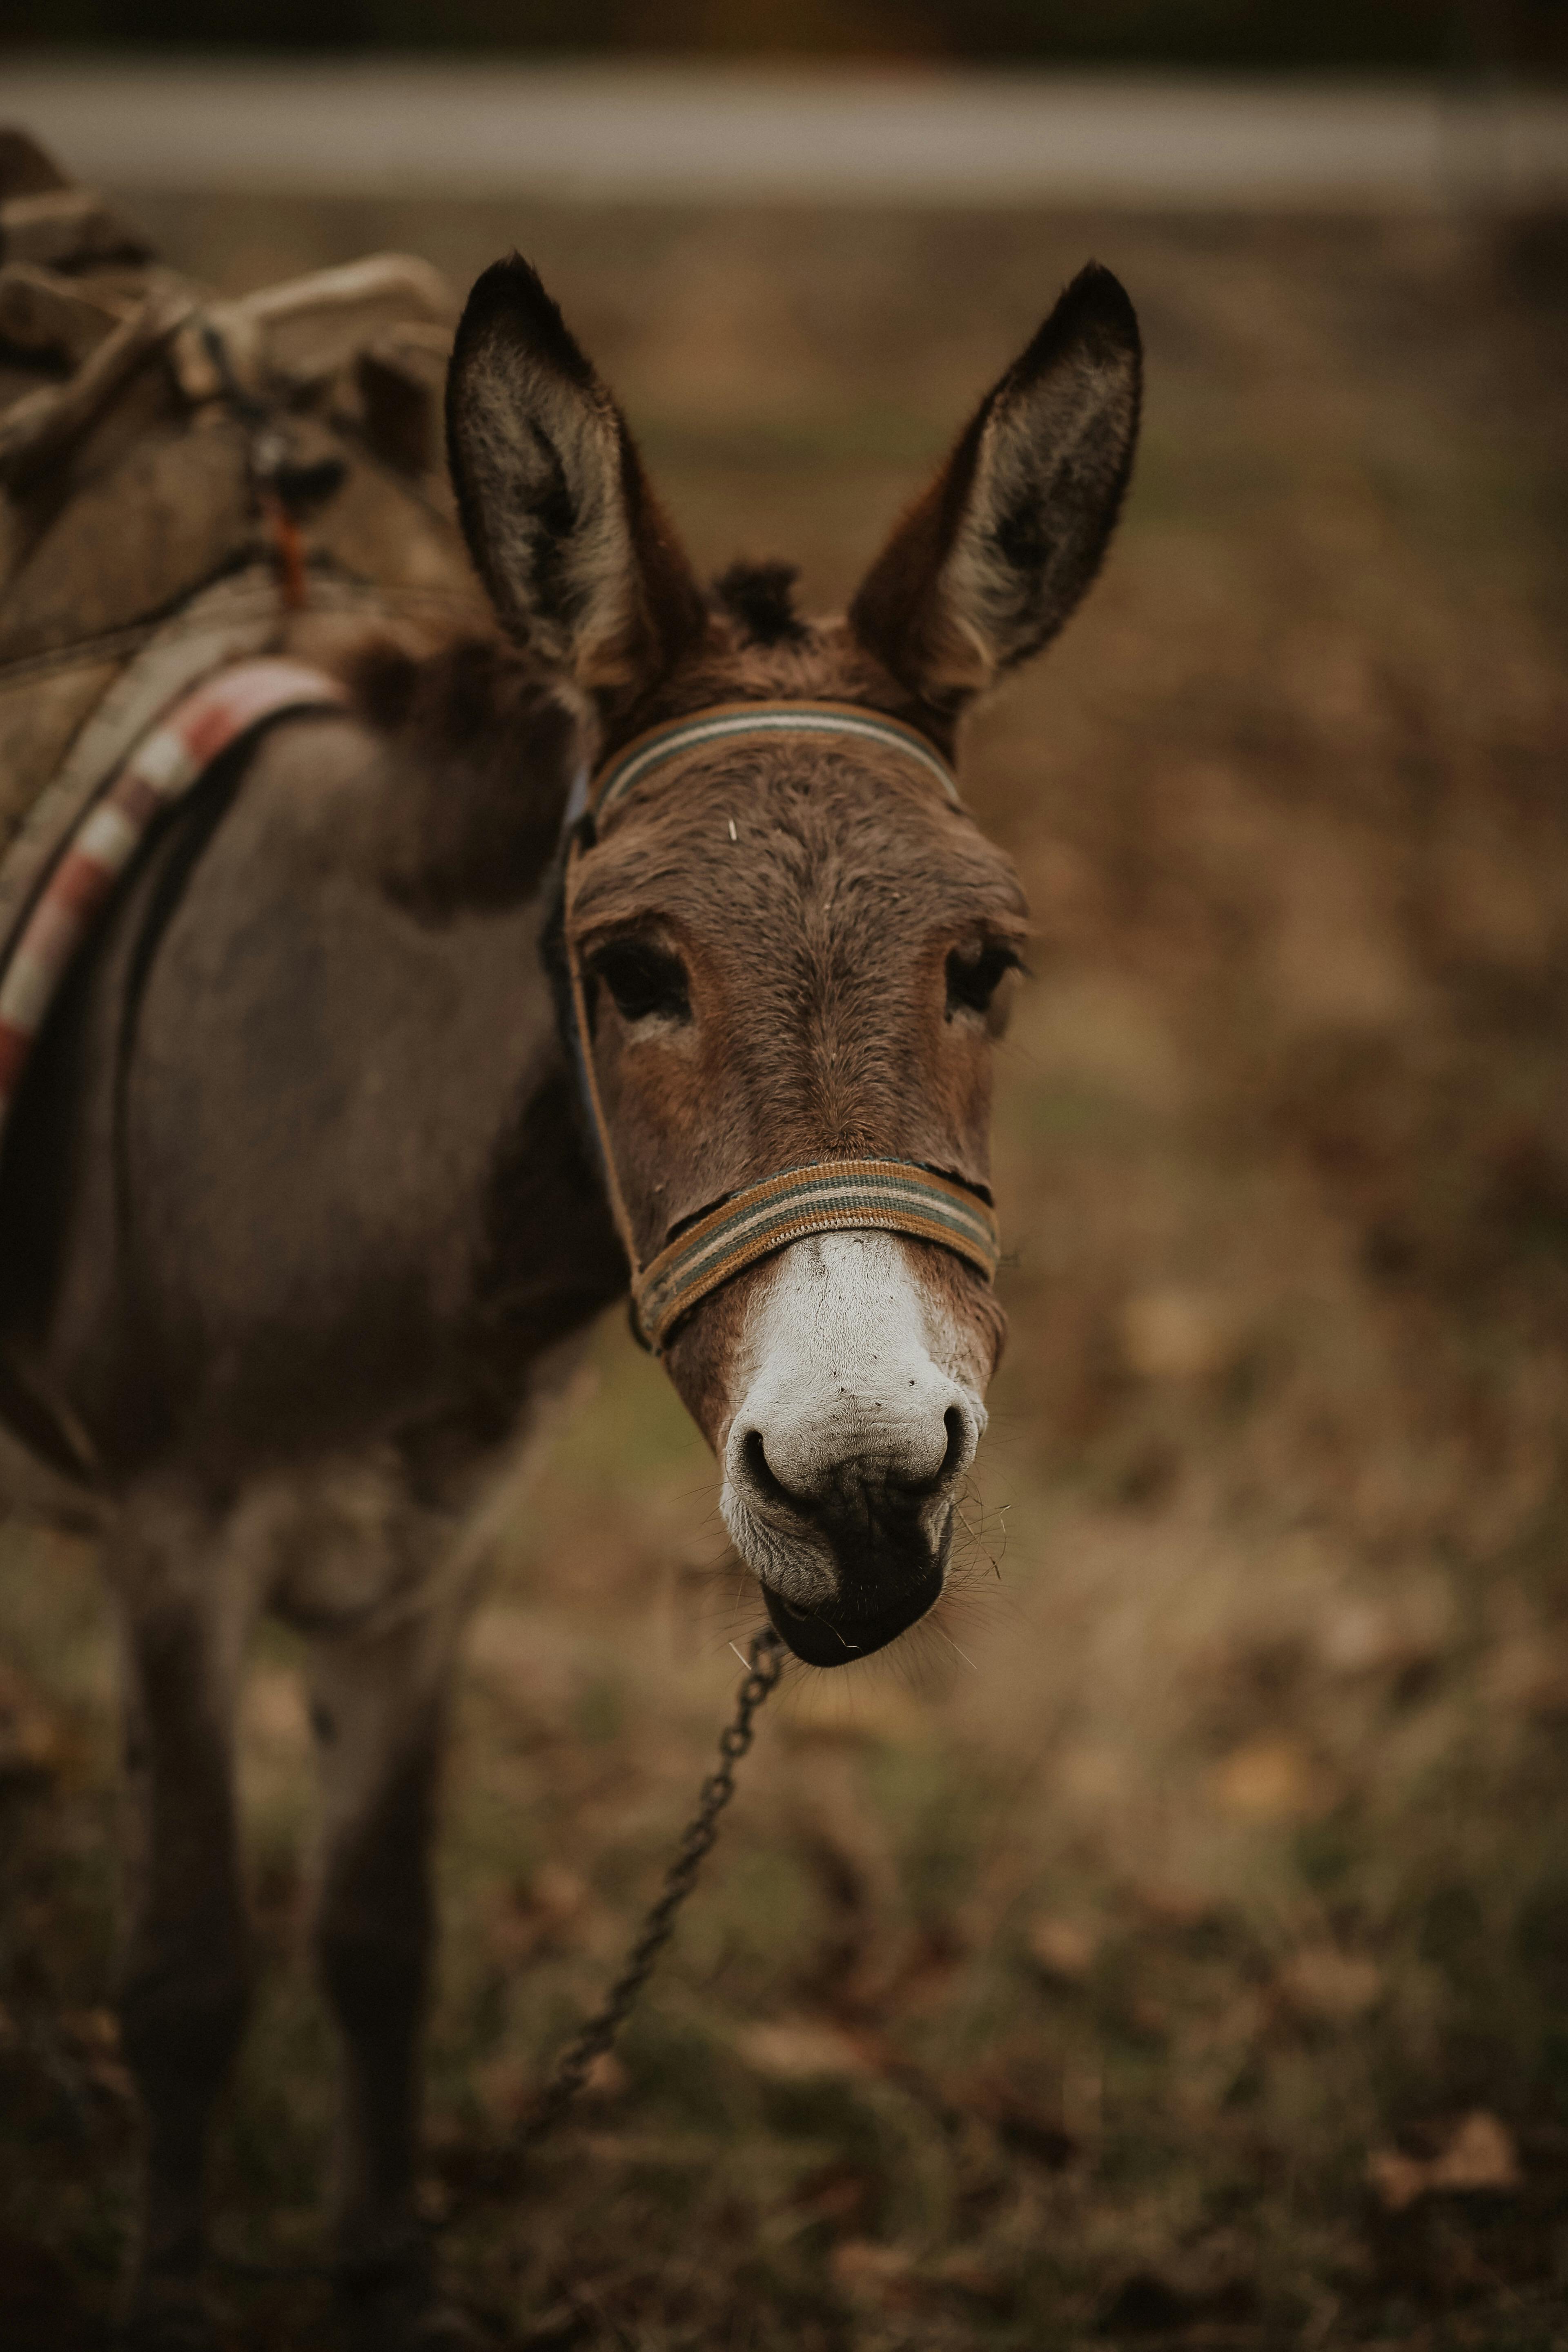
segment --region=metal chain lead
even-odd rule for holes
[[[511,2150],[519,2155],[535,2147],[553,2127],[582,2090],[595,2061],[609,2050],[674,1930],[679,1912],[693,1889],[702,1864],[716,1841],[721,1814],[734,1794],[734,1767],[752,1745],[754,1716],[781,1678],[784,1650],[778,1635],[768,1626],[753,1639],[733,1718],[719,1737],[720,1764],[702,1782],[697,1811],[685,1830],[659,1895],[648,1912],[619,1975],[603,2003],[559,2060],[552,2077],[510,2140]]]

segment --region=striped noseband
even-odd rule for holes
[[[581,823],[572,829],[565,870],[566,955],[576,1060],[604,1171],[611,1210],[630,1265],[634,1327],[658,1354],[678,1325],[703,1298],[762,1258],[811,1234],[843,1230],[887,1230],[942,1245],[992,1280],[1000,1253],[996,1221],[987,1202],[952,1179],[915,1162],[849,1158],[786,1170],[740,1191],[686,1227],[645,1265],[638,1255],[599,1094],[587,1020],[583,972],[570,922],[584,852]],[[762,737],[828,738],[892,749],[958,803],[952,771],[927,739],[904,723],[851,704],[791,702],[724,705],[649,730],[615,752],[588,784],[579,807],[596,819],[678,756]]]

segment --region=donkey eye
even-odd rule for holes
[[[951,1019],[956,1011],[965,1010],[983,1014],[989,1011],[997,989],[1007,972],[1019,967],[1020,958],[1011,947],[993,942],[975,950],[952,949],[946,961],[946,1015]]]
[[[609,992],[624,1020],[637,1022],[656,1016],[682,1021],[689,1020],[690,1010],[685,970],[677,956],[645,940],[629,939],[610,942],[593,957],[591,969]]]

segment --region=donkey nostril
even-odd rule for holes
[[[795,1499],[775,1475],[767,1461],[763,1438],[761,1430],[753,1429],[747,1432],[742,1441],[742,1453],[746,1472],[752,1485],[763,1496],[775,1503],[788,1505]]]
[[[971,1453],[969,1423],[961,1408],[952,1405],[943,1412],[942,1424],[946,1444],[941,1460],[934,1467],[917,1468],[912,1465],[889,1464],[886,1474],[889,1486],[916,1496],[931,1496],[940,1494],[963,1470]],[[923,1443],[935,1435],[931,1423],[926,1423],[920,1433]]]

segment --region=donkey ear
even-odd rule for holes
[[[628,707],[667,671],[706,625],[705,604],[687,559],[654,498],[625,422],[532,269],[516,255],[488,268],[474,286],[458,328],[447,381],[447,415],[449,461],[463,530],[473,559],[504,627],[559,677],[595,698],[603,715]]]
[[[899,524],[850,606],[849,623],[859,642],[931,707],[950,713],[1043,646],[1063,625],[1092,581],[1104,555],[1130,476],[1142,401],[1142,351],[1135,312],[1116,277],[1092,263],[1075,278],[1021,357],[989,394],[931,488]]]

